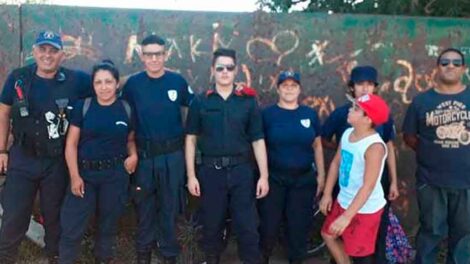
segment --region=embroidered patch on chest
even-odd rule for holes
[[[305,128],[309,128],[311,124],[311,123],[310,119],[301,119],[300,121],[301,125],[305,127]]]
[[[178,94],[176,90],[168,90],[168,96],[170,100],[174,102],[175,101],[177,100]]]

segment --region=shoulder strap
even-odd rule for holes
[[[125,110],[127,116],[130,121],[131,119],[131,108],[129,104],[126,100],[122,100],[122,99],[120,100]]]
[[[84,101],[83,107],[82,110],[82,118],[84,118],[90,107],[91,102],[92,98],[91,97],[87,97]]]
[[[82,110],[82,117],[84,118],[88,111],[90,107],[92,98],[91,97],[87,97],[84,101],[83,107]],[[128,102],[124,100],[120,100],[121,103],[125,110],[127,116],[130,121],[131,118],[131,108]]]
[[[21,83],[21,87],[23,91],[25,98],[28,98],[31,86],[31,80],[33,76],[33,72],[35,71],[36,66],[37,65],[34,64],[26,66],[20,68],[13,71],[12,74],[16,82],[20,81]]]

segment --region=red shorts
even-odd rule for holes
[[[341,236],[343,241],[346,254],[353,257],[362,257],[370,255],[375,252],[375,247],[381,216],[383,212],[383,208],[377,212],[370,214],[356,214],[346,228]],[[322,228],[322,232],[326,234],[332,235],[329,231],[330,225],[346,210],[341,207],[337,201],[335,201],[331,211],[326,217],[325,221]]]

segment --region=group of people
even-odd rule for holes
[[[39,34],[33,46],[34,64],[14,70],[8,77],[0,97],[0,170],[7,173],[1,201],[4,210],[0,232],[0,263],[15,263],[18,248],[28,228],[34,200],[38,191],[45,230],[45,250],[50,263],[73,263],[78,259],[81,242],[91,216],[96,213],[97,229],[94,248],[95,263],[115,263],[114,248],[117,223],[132,192],[138,220],[135,242],[137,264],[150,264],[153,248],[158,248],[162,263],[176,263],[180,250],[176,234],[176,218],[184,209],[187,191],[200,200],[199,221],[202,226],[201,248],[208,264],[219,263],[223,245],[223,231],[227,217],[231,217],[238,244],[240,260],[244,263],[268,263],[283,222],[286,233],[287,250],[290,263],[302,263],[306,253],[315,200],[326,217],[321,233],[336,263],[387,263],[385,252],[389,204],[399,196],[394,145],[395,129],[388,105],[376,92],[378,73],[372,66],[358,66],[352,70],[348,87],[349,103],[336,109],[322,125],[315,110],[298,103],[303,86],[299,72],[280,71],[277,81],[278,102],[261,110],[257,104],[256,90],[235,83],[238,68],[235,50],[221,48],[214,51],[211,67],[214,82],[202,93],[196,96],[182,76],[165,69],[166,50],[165,40],[155,34],[142,39],[140,57],[145,70],[129,77],[121,89],[118,70],[111,60],[104,60],[93,67],[91,75],[60,67],[64,55],[61,37],[50,30]],[[416,263],[435,263],[440,241],[449,236],[448,263],[470,263],[470,177],[465,176],[469,166],[470,120],[470,91],[460,81],[466,69],[464,56],[458,49],[446,49],[437,58],[436,87],[416,96],[408,110],[403,127],[404,141],[417,152],[417,190],[421,224],[416,243],[417,249]],[[326,175],[323,154],[323,146],[337,151]],[[11,125],[13,144],[7,149]]]

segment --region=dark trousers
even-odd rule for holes
[[[417,237],[416,245],[417,249],[416,263],[420,264],[437,263],[437,258],[440,242],[446,237],[448,237],[448,249],[447,264],[466,264],[470,263],[470,189],[457,189],[436,187],[428,184],[422,184],[417,187],[417,193],[418,203],[420,211],[419,215],[420,227]]]
[[[89,218],[96,212],[97,225],[98,225],[95,239],[94,254],[99,259],[104,260],[113,257],[113,249],[115,245],[115,237],[117,233],[117,226],[119,218],[122,214],[128,199],[128,190],[129,176],[122,165],[119,165],[113,169],[101,170],[80,170],[81,176],[85,183],[85,193],[83,198],[75,196],[69,188],[65,197],[61,212],[61,222],[62,232],[60,242],[60,248],[59,263],[75,263],[78,257],[81,242],[88,225]]]
[[[384,210],[381,217],[376,243],[376,249],[374,254],[374,258],[377,264],[384,264],[388,263],[388,261],[386,257],[386,239],[389,222],[389,218],[388,214],[390,206],[391,205],[388,201],[384,208]]]
[[[0,260],[9,261],[16,260],[17,250],[28,229],[33,207],[34,200],[38,191],[40,194],[40,202],[41,212],[44,219],[46,254],[51,256],[58,255],[58,247],[60,232],[60,225],[59,220],[60,210],[68,179],[65,163],[62,157],[54,158],[40,158],[29,156],[18,146],[13,146],[10,150],[10,154],[8,167],[8,171],[4,188],[2,192],[2,205],[4,210],[0,232]]]
[[[231,167],[217,169],[212,165],[203,165],[199,167],[197,176],[201,187],[201,203],[200,214],[203,227],[203,237],[201,242],[203,251],[209,255],[220,255],[223,247],[222,238],[222,234],[228,209],[232,218],[232,222],[234,230],[237,236],[238,248],[240,259],[245,263],[259,263],[260,259],[258,227],[258,218],[256,210],[255,184],[256,184],[253,168],[248,162]]]
[[[186,192],[185,183],[186,185],[185,167],[183,151],[179,151],[141,160],[140,161],[135,175],[136,185],[141,188],[142,195],[137,199],[136,206],[138,218],[138,226],[136,242],[136,248],[138,252],[149,252],[158,243],[160,253],[166,257],[178,256],[180,249],[176,235],[176,218],[181,211],[184,204],[184,196]]]
[[[285,227],[288,249],[288,256],[290,261],[294,261],[302,259],[307,251],[307,242],[313,218],[313,206],[316,189],[315,175],[312,170],[309,174],[297,177],[293,177],[289,175],[279,175],[275,172],[271,171],[270,186],[270,190],[267,196],[259,201],[260,223],[260,244],[264,254],[270,255],[278,239],[281,222],[285,219]]]

